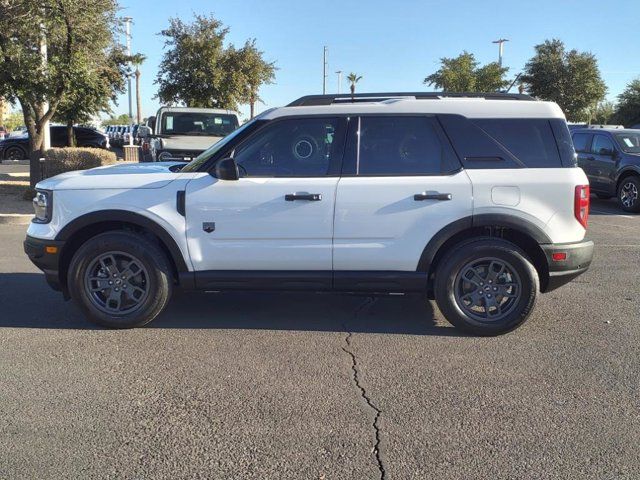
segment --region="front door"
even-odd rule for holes
[[[378,272],[399,271],[415,272],[422,252],[433,235],[454,220],[472,216],[473,194],[470,179],[459,163],[437,120],[429,116],[364,116],[351,122],[345,156],[345,170],[338,186],[336,205],[334,243],[334,265],[337,283],[340,278],[340,271],[367,271]]]
[[[219,180],[207,174],[191,180],[186,189],[187,238],[190,255],[196,271],[324,271],[329,279],[332,266],[332,245],[335,196],[344,144],[345,118],[304,118],[275,120],[260,129],[234,149],[233,155],[239,167],[240,179],[236,181]]]

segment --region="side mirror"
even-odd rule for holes
[[[148,126],[151,130],[151,132],[155,132],[155,128],[156,118],[155,116],[150,116],[147,120],[147,124]]]
[[[227,157],[229,158],[224,158],[216,162],[214,170],[215,177],[221,180],[239,180],[239,172],[237,164],[233,158]]]
[[[146,126],[142,125],[138,127],[138,130],[137,135],[141,138],[146,138],[150,136],[150,128]]]

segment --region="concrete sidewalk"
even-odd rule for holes
[[[17,162],[3,161],[0,165],[0,225],[28,225],[33,217],[33,208],[30,201],[24,199],[25,190],[29,187],[29,166],[28,162]]]

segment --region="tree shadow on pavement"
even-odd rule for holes
[[[395,296],[369,297],[365,295],[319,294],[296,292],[241,292],[209,293],[176,291],[167,309],[145,328],[186,329],[249,329],[340,332],[347,330],[356,333],[374,333],[457,336],[465,335],[447,324],[440,325],[435,321],[432,303],[419,296]],[[0,273],[0,327],[71,329],[95,329],[99,328],[90,323],[73,303],[64,301],[61,294],[50,289],[47,285],[42,274],[30,273]]]

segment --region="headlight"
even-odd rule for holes
[[[53,192],[45,190],[38,190],[33,200],[33,203],[35,215],[34,222],[37,223],[49,223],[51,220],[53,196]]]
[[[160,153],[158,157],[161,160],[167,160],[173,158],[172,154],[169,152],[165,151],[165,152]]]

